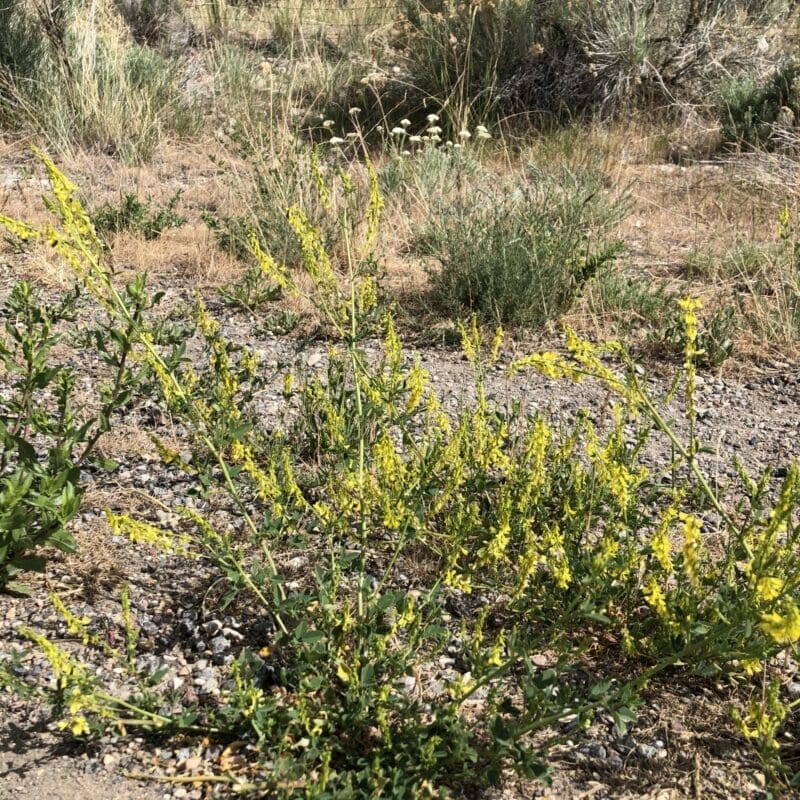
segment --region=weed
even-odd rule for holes
[[[618,343],[592,344],[566,328],[566,350],[535,353],[512,362],[510,372],[535,370],[554,380],[597,380],[616,400],[607,432],[601,435],[584,412],[570,428],[496,405],[487,395],[486,374],[497,367],[504,332],[485,342],[475,319],[459,327],[464,355],[473,370],[476,402],[446,415],[418,358],[407,360],[390,315],[383,314],[383,353],[375,360],[361,346],[379,314],[371,260],[382,205],[376,173],[369,167],[370,201],[362,210],[350,176],[342,171],[337,192],[315,167],[319,199],[346,242],[346,273],[337,277],[322,237],[299,207],[289,208],[289,221],[298,239],[307,280],[302,282],[251,239],[254,256],[274,284],[313,303],[334,336],[326,380],[286,373],[282,392],[289,412],[299,414],[295,437],[260,420],[253,390],[260,374],[254,354],[234,349],[200,303],[195,313],[208,360],[202,377],[186,364],[167,363],[112,282],[86,227],[53,233],[93,296],[135,339],[160,384],[161,401],[192,433],[197,454],[208,466],[181,463],[197,479],[225,493],[245,525],[244,535],[220,531],[194,507],[176,509],[188,524],[181,532],[160,529],[122,514],[109,514],[113,530],[160,548],[210,560],[228,585],[224,604],[240,594],[275,630],[268,642],[242,648],[219,702],[168,713],[155,690],[125,701],[57,645],[31,629],[22,632],[46,655],[57,677],[51,697],[66,729],[79,736],[141,728],[166,735],[188,729],[222,741],[249,740],[250,781],[221,772],[214,779],[257,797],[442,796],[497,783],[509,767],[530,778],[547,776],[547,742],[568,713],[587,726],[601,708],[623,729],[634,719],[644,686],[669,669],[672,681],[689,672],[726,681],[762,672],[769,687],[775,655],[795,651],[800,637],[800,468],[792,466],[770,501],[768,472],[754,479],[740,467],[743,500],[734,508],[725,507],[704,472],[703,449],[696,435],[696,362],[701,350],[697,299],[681,299],[685,437],[680,437],[628,354]],[[781,763],[774,733],[787,710],[767,688],[764,702],[734,721],[772,763]],[[665,481],[639,458],[651,435],[665,436],[675,454]],[[68,224],[79,204],[59,173],[48,163],[61,222]],[[435,689],[427,674],[445,645],[455,654],[456,669]],[[69,630],[88,647],[103,646],[54,598]],[[303,579],[289,582],[282,564],[299,552],[308,560]],[[120,672],[134,661],[135,635],[127,631]],[[408,564],[416,565],[413,587],[404,576]],[[166,459],[182,459],[162,446]]]
[[[599,272],[586,289],[586,303],[590,312],[595,316],[611,320],[613,326],[622,332],[627,332],[637,327],[648,329],[663,330],[670,310],[678,299],[674,291],[670,291],[667,281],[655,282],[644,277],[627,275],[617,270],[609,269]]]
[[[139,233],[147,240],[157,239],[165,229],[181,227],[186,222],[185,218],[177,214],[175,210],[182,194],[182,190],[177,190],[164,206],[152,207],[152,196],[143,202],[133,194],[127,192],[119,205],[106,203],[92,214],[91,219],[98,233],[117,233],[130,230]]]
[[[220,287],[219,293],[223,300],[230,304],[247,310],[251,312],[258,310],[267,303],[277,300],[281,295],[280,289],[271,284],[265,277],[260,266],[256,265],[246,270],[241,280]]]

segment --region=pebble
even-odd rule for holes
[[[637,755],[648,761],[653,761],[665,758],[667,754],[665,750],[654,746],[643,743],[639,743],[636,747],[635,752],[636,750]]]

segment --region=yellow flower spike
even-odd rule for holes
[[[366,277],[358,285],[356,301],[357,309],[360,315],[366,315],[377,306],[378,298],[377,287],[375,281],[372,277]]]
[[[88,628],[90,621],[88,616],[78,617],[69,610],[58,595],[53,592],[49,592],[49,598],[51,603],[55,609],[60,615],[66,624],[68,632],[72,635],[80,638],[84,645],[88,645],[94,638],[89,632]]]
[[[390,370],[394,373],[399,372],[402,366],[403,358],[403,348],[395,328],[392,316],[387,314],[384,320],[386,331],[383,344],[384,354]]]
[[[490,358],[490,363],[494,366],[497,362],[504,339],[505,334],[502,327],[498,326],[495,332],[491,347]]]
[[[315,184],[321,204],[326,212],[330,214],[334,213],[330,188],[323,176],[319,158],[318,148],[314,147],[311,152],[311,169]]]
[[[760,625],[761,629],[775,641],[780,644],[792,644],[800,639],[800,612],[792,599],[786,598],[782,605],[782,613],[774,612],[762,615]]]
[[[556,352],[547,351],[524,357],[513,362],[508,369],[508,373],[512,376],[526,369],[533,369],[546,377],[554,379],[568,378],[577,383],[584,379],[584,374]]]
[[[759,579],[756,584],[756,592],[761,600],[768,602],[777,598],[783,593],[785,584],[783,579],[773,576],[766,576]]]
[[[740,662],[740,665],[745,674],[752,676],[762,671],[763,667],[762,662],[758,659],[745,659]]]
[[[344,195],[347,197],[355,193],[355,185],[352,178],[349,173],[345,171],[342,167],[338,167],[337,171]]]
[[[369,178],[370,194],[366,214],[367,230],[364,247],[365,251],[370,252],[376,238],[384,205],[382,196],[379,190],[379,183],[377,173],[369,159],[366,159],[366,166]]]
[[[417,409],[419,406],[430,378],[428,371],[422,368],[419,356],[417,355],[414,362],[405,379],[405,387],[408,392],[408,398],[405,409],[406,413],[410,413]]]
[[[630,657],[635,656],[637,651],[636,644],[628,628],[624,627],[621,633],[621,644],[623,652]]]
[[[481,338],[477,323],[477,316],[473,313],[470,319],[470,326],[469,331],[460,320],[457,325],[461,336],[462,349],[469,362],[474,366],[477,366],[480,353],[481,343]]]
[[[257,375],[259,362],[259,358],[257,352],[249,348],[246,348],[241,355],[240,364],[241,367],[247,376],[252,379]]]
[[[330,259],[318,232],[301,209],[294,204],[288,211],[288,220],[299,242],[303,256],[303,261],[308,273],[318,290],[336,295],[337,283]]]
[[[695,312],[702,307],[702,300],[690,296],[680,300],[678,304],[682,312],[681,319],[683,324],[686,341],[684,352],[684,367],[686,374],[686,410],[687,418],[693,421],[695,417],[696,368],[695,363],[696,356],[701,355],[703,351],[696,347],[698,328],[698,320]]]
[[[642,589],[642,593],[646,601],[659,618],[668,622],[671,620],[665,597],[661,587],[653,575],[649,576],[647,585]]]
[[[659,524],[651,538],[650,545],[654,556],[661,567],[668,575],[672,574],[674,568],[671,554],[672,552],[672,545],[669,535],[669,531],[673,522],[677,516],[677,511],[675,507],[671,506],[665,511]]]
[[[505,650],[505,636],[502,630],[497,637],[492,647],[491,652],[487,660],[487,664],[491,666],[502,666],[503,662],[503,657]]]
[[[262,273],[267,279],[275,283],[278,288],[288,292],[293,296],[297,296],[299,292],[298,288],[291,274],[287,268],[279,263],[270,255],[265,252],[261,247],[255,232],[251,231],[249,238],[250,249],[257,260]]]
[[[443,575],[443,582],[448,586],[457,590],[461,591],[466,594],[470,594],[472,591],[472,583],[470,577],[462,574],[457,573],[452,568]]]
[[[106,515],[113,533],[124,536],[134,543],[148,544],[165,553],[173,553],[189,557],[198,557],[189,551],[190,540],[188,536],[168,530],[158,528],[124,514],[118,515],[106,508]]]
[[[781,239],[788,240],[791,236],[791,213],[789,207],[785,204],[778,215],[778,224],[776,233]]]
[[[683,535],[684,539],[683,550],[683,567],[690,584],[695,591],[700,590],[700,581],[699,564],[702,551],[702,522],[692,515],[680,513],[679,517],[683,523]]]
[[[0,213],[0,224],[10,231],[14,235],[24,242],[32,240],[37,241],[43,236],[40,231],[34,227],[26,223],[14,219]]]

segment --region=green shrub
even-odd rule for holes
[[[109,429],[113,413],[130,400],[132,389],[145,380],[147,370],[128,365],[132,346],[131,329],[120,330],[107,322],[83,330],[83,336],[113,372],[111,381],[98,387],[99,409],[90,414],[85,404],[75,404],[76,373],[69,360],[55,360],[53,350],[66,339],[54,330],[59,323],[73,321],[77,292],[66,296],[59,303],[42,302],[28,283],[16,283],[1,312],[7,320],[0,344],[0,362],[10,379],[8,392],[0,404],[0,436],[3,446],[0,470],[0,590],[28,591],[15,580],[20,572],[45,570],[48,547],[72,553],[77,544],[66,526],[78,510],[84,490],[80,471],[91,460],[108,467],[111,463],[93,454],[100,437]],[[146,295],[144,279],[138,279],[120,293],[137,320],[158,301]]]
[[[793,61],[788,61],[765,79],[744,78],[732,81],[723,88],[719,114],[725,143],[742,148],[754,148],[771,149],[774,145],[778,132],[775,128],[784,107],[792,114],[792,125],[800,108],[800,100],[796,83],[797,67]]]
[[[607,241],[609,228],[624,212],[623,201],[608,202],[602,196],[602,177],[588,170],[563,171],[555,176],[531,171],[531,181],[515,188],[477,185],[434,212],[417,242],[418,251],[437,260],[440,266],[430,270],[435,302],[448,314],[457,318],[474,311],[485,321],[535,327],[569,309],[585,282],[617,255],[618,246]]]

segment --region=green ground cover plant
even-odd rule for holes
[[[201,302],[194,313],[206,354],[206,364],[169,362],[103,262],[103,251],[71,183],[45,158],[61,226],[46,229],[93,297],[134,341],[138,359],[157,377],[162,404],[193,433],[190,457],[161,446],[163,456],[199,479],[244,523],[241,533],[218,526],[193,506],[177,509],[182,522],[170,531],[109,510],[112,529],[135,540],[209,562],[229,586],[222,603],[242,600],[275,631],[268,640],[243,646],[220,702],[177,710],[140,674],[140,692],[118,697],[76,657],[30,628],[22,631],[49,659],[57,681],[49,694],[65,728],[78,738],[142,728],[161,735],[197,735],[250,743],[248,771],[202,776],[240,793],[281,797],[446,797],[497,782],[506,769],[545,779],[548,748],[561,738],[558,722],[573,715],[584,725],[599,713],[608,713],[622,730],[632,721],[647,685],[666,673],[674,683],[693,675],[745,687],[754,680],[764,692],[731,716],[731,728],[755,744],[774,787],[796,785],[798,778],[782,759],[777,734],[796,704],[779,696],[774,658],[800,641],[800,469],[792,465],[771,494],[769,472],[751,477],[740,465],[741,500],[729,506],[707,479],[695,430],[699,300],[680,300],[684,361],[671,398],[681,389],[685,436],[619,343],[592,344],[566,328],[564,350],[540,352],[513,361],[510,371],[534,370],[554,380],[597,380],[616,399],[607,430],[599,429],[585,412],[569,425],[495,403],[486,392],[486,371],[496,368],[503,345],[502,329],[486,339],[473,317],[460,325],[463,352],[473,372],[476,402],[445,413],[418,358],[407,359],[390,314],[380,307],[371,256],[382,210],[377,174],[367,164],[368,200],[364,206],[351,172],[329,181],[314,161],[319,201],[342,237],[345,259],[334,262],[304,210],[291,205],[287,215],[302,255],[303,279],[251,240],[252,251],[266,277],[287,294],[304,294],[330,326],[327,377],[283,371],[286,426],[265,428],[251,399],[264,375],[252,350],[230,344]],[[448,645],[460,666],[443,688],[427,685],[425,668]],[[650,436],[666,436],[675,458],[661,469],[643,466],[641,454]],[[56,598],[69,629],[87,648],[104,645]],[[120,664],[130,669],[137,640],[128,615]],[[383,328],[382,356],[371,359],[363,346],[378,324]],[[3,217],[14,234],[40,235],[38,229]],[[288,566],[298,554],[310,560],[300,573]]]

